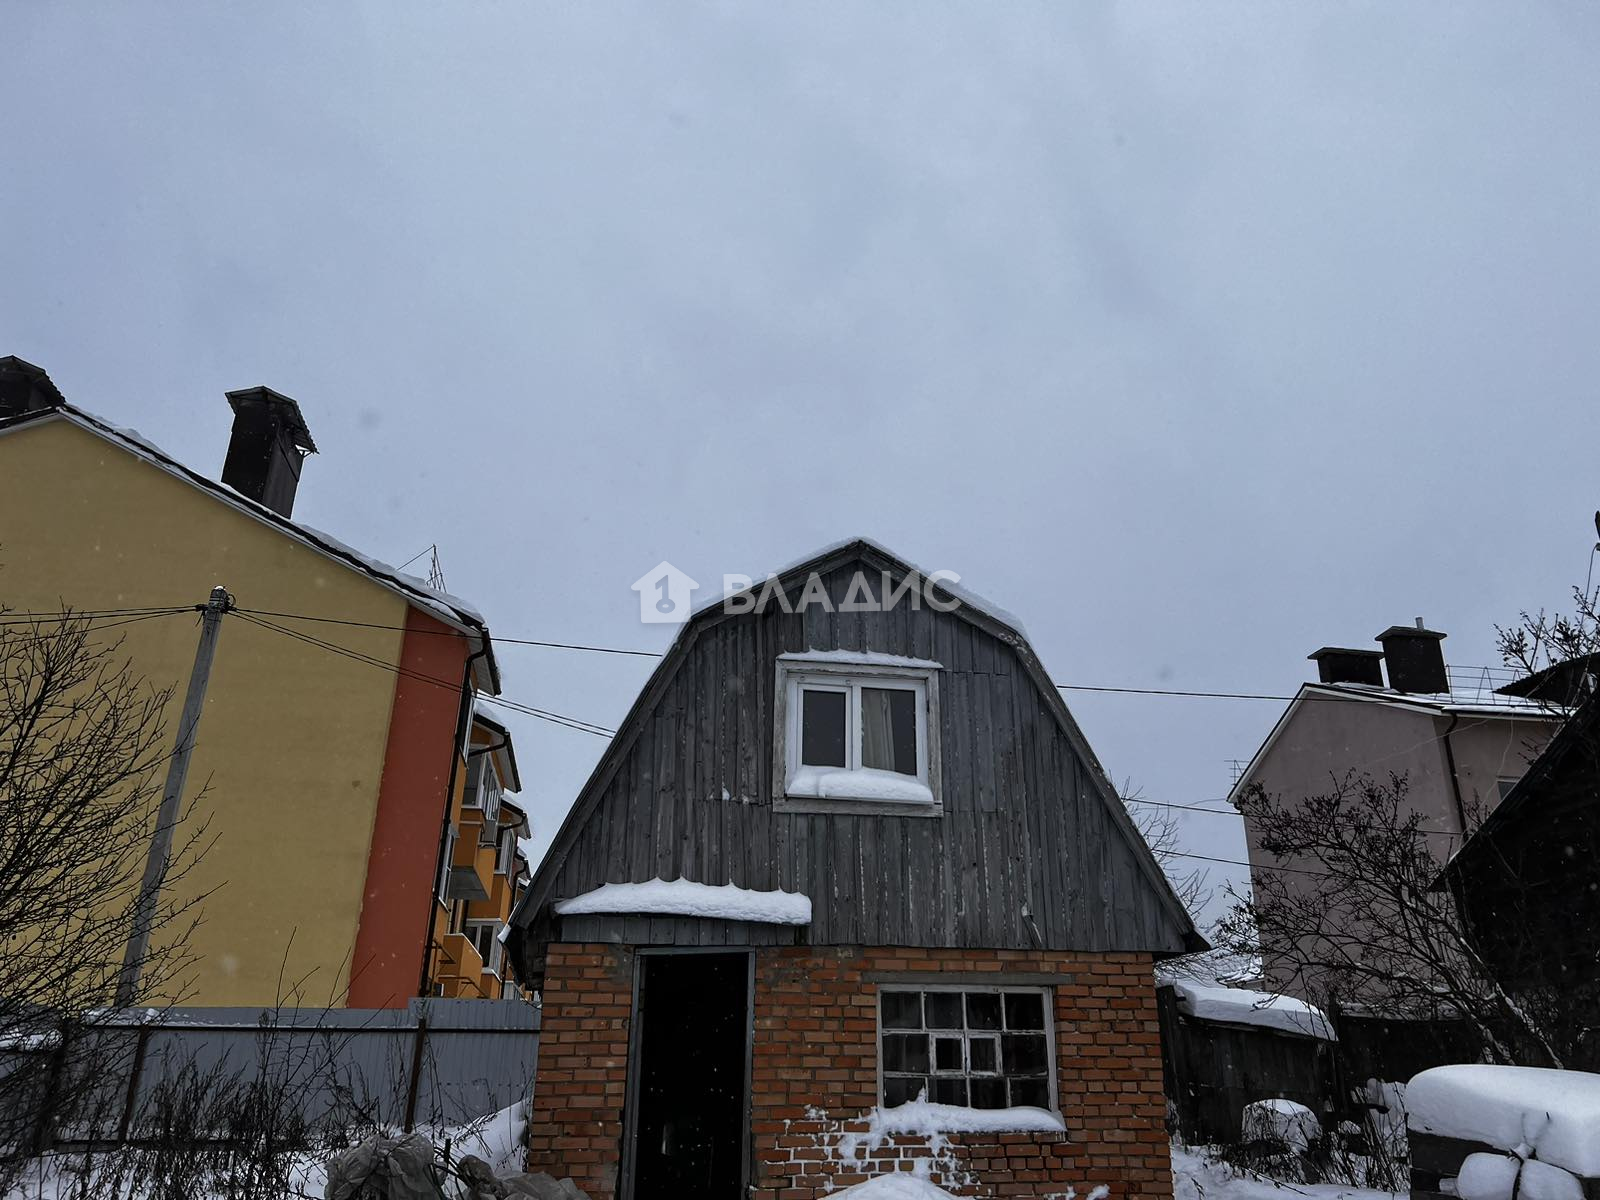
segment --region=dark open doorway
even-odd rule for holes
[[[630,1067],[631,1130],[630,1200],[736,1200],[744,1194],[751,966],[749,953],[667,953],[639,955],[633,1058]]]

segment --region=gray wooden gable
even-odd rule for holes
[[[601,940],[698,945],[784,942],[1176,953],[1204,945],[1131,822],[1065,705],[1021,635],[1001,620],[965,602],[949,613],[900,604],[888,612],[839,610],[858,567],[876,590],[883,570],[898,583],[913,569],[870,543],[856,542],[792,569],[781,578],[792,601],[812,571],[820,576],[836,610],[727,614],[718,607],[692,618],[650,680],[566,819],[514,918],[511,945],[527,978],[537,978],[544,942]],[[938,661],[942,816],[775,813],[773,745],[777,656],[807,650],[870,651]],[[654,917],[552,917],[549,903],[612,883],[654,878],[803,892],[813,900],[813,923],[804,929]]]

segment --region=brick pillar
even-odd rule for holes
[[[632,998],[634,955],[628,948],[599,944],[557,944],[548,947],[537,1069],[528,1138],[528,1171],[545,1171],[558,1178],[569,1176],[595,1200],[613,1200],[617,1192]]]

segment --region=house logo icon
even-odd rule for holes
[[[691,577],[664,560],[633,584],[631,589],[639,593],[640,617],[642,623],[683,623],[689,618],[691,593],[699,586]]]

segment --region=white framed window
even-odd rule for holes
[[[501,958],[503,947],[499,939],[501,924],[495,920],[469,920],[466,924],[466,934],[477,950],[486,968],[498,978],[501,974]]]
[[[447,894],[453,857],[458,838],[458,834],[455,825],[451,824],[448,829],[436,883],[436,897],[439,903],[448,904]]]
[[[514,827],[506,827],[501,831],[495,869],[497,873],[510,876],[514,868],[517,843],[516,831]]]
[[[781,655],[778,662],[775,773],[782,782],[783,808],[870,807],[884,811],[938,811],[937,664],[876,654],[856,661],[834,653]]]
[[[952,985],[879,986],[879,1042],[880,1102],[885,1108],[907,1103],[925,1092],[930,1102],[977,1108],[1035,1107],[1055,1110],[1057,1105],[1051,992],[1048,988],[950,984]]]
[[[463,808],[478,809],[483,807],[483,784],[487,769],[485,755],[469,756],[463,798]]]

